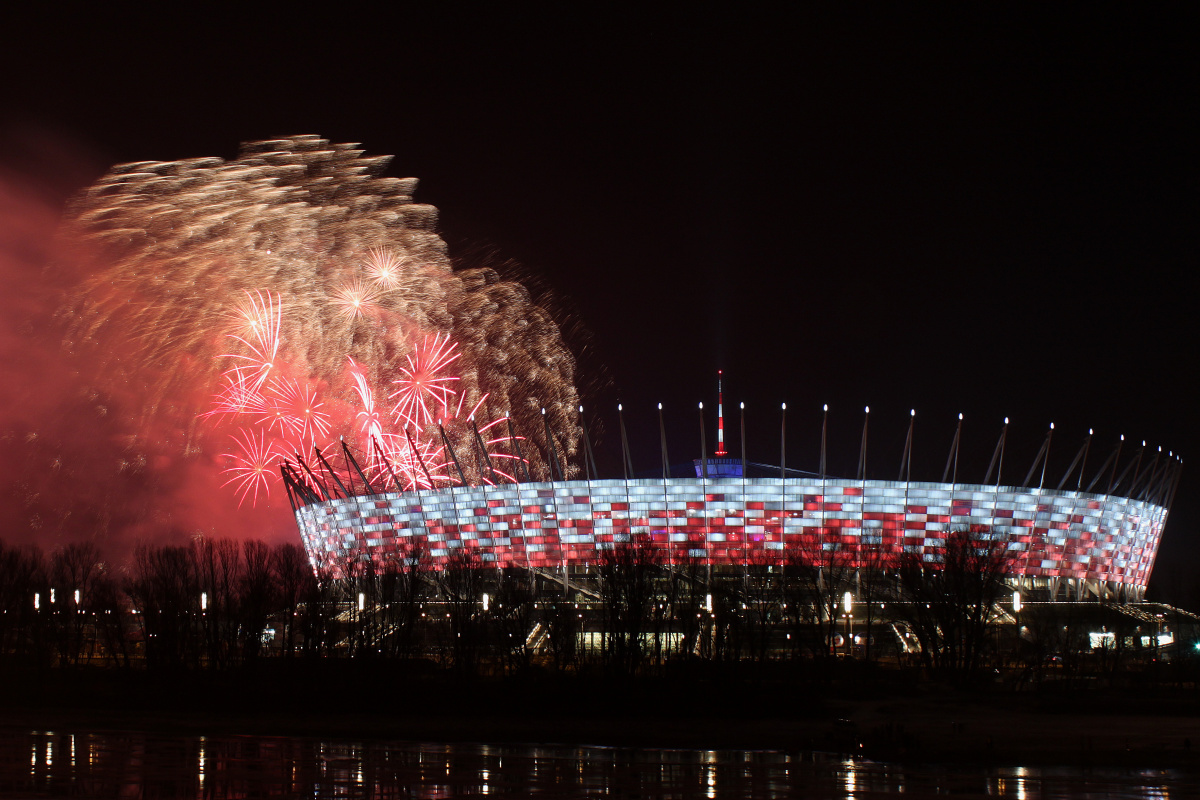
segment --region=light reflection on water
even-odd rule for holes
[[[1118,798],[1167,800],[1200,794],[1198,776],[1169,771],[901,766],[820,753],[675,750],[532,745],[442,744],[409,742],[322,740],[297,737],[195,736],[132,732],[64,732],[0,730],[0,798],[28,797],[215,798],[265,797],[364,798],[540,797],[545,798],[867,798],[897,794],[913,799],[949,794],[961,797],[1049,800],[1053,798]]]

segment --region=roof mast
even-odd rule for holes
[[[723,396],[721,375],[722,377],[722,370],[718,370],[718,446],[714,455],[717,457],[724,457],[728,455],[724,447],[724,439]]]

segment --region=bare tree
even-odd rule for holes
[[[967,528],[949,532],[940,551],[931,554],[907,553],[901,557],[899,569],[900,586],[905,601],[898,608],[919,640],[926,665],[944,672],[964,676],[972,674],[979,666],[994,605],[999,598],[1012,558],[1005,538],[979,528]]]
[[[498,648],[511,671],[522,671],[530,666],[533,654],[530,639],[536,620],[536,595],[528,572],[514,567],[506,567],[501,570],[497,580],[496,596],[490,603],[489,616],[495,627],[495,632],[498,639]]]
[[[392,618],[392,631],[393,653],[404,658],[412,658],[417,654],[420,641],[421,609],[430,589],[430,564],[427,550],[420,542],[414,542],[407,547],[399,561],[399,568],[396,573],[396,587],[393,595],[399,611]]]
[[[105,571],[100,571],[92,585],[89,604],[98,637],[102,640],[103,648],[108,660],[115,666],[126,668],[130,667],[130,653],[127,633],[128,605],[126,598],[121,591],[117,581]]]
[[[785,553],[785,586],[789,615],[799,640],[807,642],[814,655],[822,659],[831,657],[839,619],[839,604],[853,574],[854,554],[846,545],[841,534],[835,529],[821,529],[804,532]]]
[[[477,670],[479,652],[481,599],[482,593],[482,565],[477,552],[472,548],[461,547],[454,550],[447,559],[442,575],[442,588],[446,599],[450,622],[451,650],[455,669],[461,673],[472,674]]]
[[[568,592],[564,591],[560,594],[556,594],[543,598],[542,605],[541,622],[546,628],[547,640],[550,646],[555,668],[560,669],[576,662],[578,651],[578,639],[580,628],[580,613]]]
[[[90,610],[85,613],[91,599],[92,586],[101,566],[99,550],[91,542],[77,543],[69,544],[53,552],[50,559],[49,572],[49,581],[54,601],[50,606],[53,631],[59,663],[68,665],[76,663],[80,658],[85,648]]]
[[[1089,632],[1104,631],[1109,627],[1104,622],[1103,605],[1090,606],[1073,603],[1052,603],[1025,604],[1021,614],[1021,626],[1022,630],[1020,656],[1025,667],[1019,683],[1029,680],[1040,685],[1050,674],[1065,684],[1079,677],[1091,655]],[[1099,663],[1104,664],[1107,648],[1111,643],[1103,636]]]
[[[633,675],[641,665],[646,655],[646,635],[649,629],[655,593],[655,579],[660,570],[661,558],[650,536],[645,533],[634,533],[626,541],[613,543],[613,547],[600,550],[598,570],[603,617],[602,652],[606,666],[618,674]]]
[[[347,613],[338,615],[339,619],[345,622],[345,639],[350,655],[354,657],[369,657],[377,654],[378,621],[377,617],[378,605],[380,601],[378,580],[380,576],[375,561],[364,559],[351,564],[344,565],[341,579],[336,586],[340,591],[339,601],[349,609]]]
[[[421,608],[427,591],[429,566],[423,547],[419,544],[413,544],[396,559],[387,561],[374,576],[374,582],[368,589],[374,592],[370,601],[370,644],[383,656],[391,658],[410,658],[416,653],[418,627],[421,616]]]
[[[281,649],[284,656],[289,658],[293,655],[295,648],[296,623],[300,604],[310,591],[315,581],[315,576],[302,547],[291,542],[278,544],[271,553],[271,567],[276,579],[282,618],[282,644]]]
[[[247,540],[242,543],[244,565],[238,580],[237,615],[241,642],[240,651],[243,662],[254,660],[262,649],[268,616],[276,604],[276,578],[271,568],[270,550],[263,542],[256,540]]]
[[[874,629],[881,614],[883,603],[894,595],[895,575],[899,561],[878,535],[863,533],[855,547],[855,587],[857,615],[863,620],[865,632],[863,656],[866,661],[872,660],[874,644]]]
[[[43,614],[43,602],[48,609],[48,597],[45,560],[41,550],[32,546],[13,548],[0,543],[0,645],[0,659],[7,657],[17,659],[41,656],[40,661],[49,656],[44,650],[46,643],[45,629],[49,611]]]
[[[713,599],[711,638],[702,644],[702,654],[709,658],[719,661],[738,661],[741,657],[743,634],[743,617],[740,598],[727,581],[710,582],[710,592]]]
[[[190,553],[197,584],[195,588],[196,600],[200,606],[199,615],[205,660],[211,668],[220,669],[232,664],[237,655],[239,642],[238,595],[242,571],[241,550],[237,542],[225,539],[198,538],[193,541]]]
[[[332,654],[338,635],[335,619],[342,592],[330,568],[320,568],[314,581],[305,585],[298,608],[298,620],[297,624],[301,641],[301,652],[308,656],[315,657]]]
[[[699,558],[687,556],[671,567],[668,593],[671,603],[671,613],[679,628],[680,639],[679,652],[684,657],[695,654],[711,655],[711,641],[704,633],[710,620],[706,619],[707,597],[711,592],[707,568]]]
[[[146,665],[151,668],[180,668],[195,662],[199,655],[194,645],[192,622],[199,609],[199,590],[188,549],[182,547],[141,545],[135,550],[132,574],[124,588],[134,603],[141,629]]]
[[[763,551],[756,551],[743,565],[742,590],[748,650],[752,659],[763,662],[768,656],[771,635],[775,627],[775,621],[781,617],[783,600],[782,581],[782,568],[777,566],[778,559]]]

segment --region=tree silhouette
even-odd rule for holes
[[[600,550],[597,571],[599,579],[602,614],[602,657],[607,668],[616,674],[631,675],[640,667],[646,655],[647,646],[646,637],[650,627],[652,608],[655,598],[655,579],[660,572],[661,556],[648,533],[632,533],[626,541],[614,542],[612,547]]]
[[[288,658],[292,657],[295,650],[295,640],[299,607],[315,582],[314,573],[302,548],[294,543],[281,543],[275,547],[271,554],[271,569],[277,581],[277,595],[281,609],[281,653]]]
[[[91,612],[89,608],[94,584],[101,571],[101,561],[99,549],[92,542],[73,542],[52,553],[49,568],[50,587],[55,593],[55,601],[50,607],[53,631],[59,662],[65,664],[74,664],[79,660],[85,647],[85,640]]]
[[[843,594],[853,576],[854,554],[844,543],[841,534],[835,529],[817,529],[801,534],[785,553],[786,589],[789,616],[799,638],[807,642],[812,653],[819,659],[831,658],[833,654],[833,644],[839,620],[839,609]]]
[[[482,577],[482,564],[476,551],[471,548],[461,547],[454,550],[447,559],[442,574],[442,587],[446,600],[450,623],[450,645],[455,671],[466,674],[474,674],[478,665],[480,637],[480,618],[483,582]]]
[[[980,528],[965,528],[949,532],[938,552],[925,554],[911,551],[902,555],[899,567],[899,582],[904,602],[897,608],[919,640],[926,666],[945,673],[966,676],[975,672],[979,666],[988,628],[992,621],[993,607],[1001,595],[1004,577],[1009,571],[1013,558],[1006,538]]]
[[[19,661],[29,658],[36,658],[44,664],[49,655],[45,650],[46,638],[45,630],[48,613],[42,613],[48,600],[45,560],[41,550],[35,546],[7,547],[0,540],[0,609],[0,657]]]
[[[140,545],[135,550],[132,574],[124,588],[133,601],[140,629],[147,668],[177,669],[198,662],[199,658],[193,635],[193,622],[199,611],[200,590],[188,548],[175,546],[159,547]]]

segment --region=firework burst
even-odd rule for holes
[[[350,370],[354,383],[354,388],[358,396],[361,408],[357,412],[356,416],[364,441],[382,440],[384,436],[382,418],[374,399],[374,394],[371,384],[361,369],[349,356]]]
[[[445,374],[445,370],[460,357],[456,344],[450,342],[448,335],[437,334],[431,337],[427,336],[406,358],[406,364],[401,369],[401,377],[392,382],[396,389],[388,398],[396,401],[392,412],[400,427],[414,426],[420,430],[432,423],[438,414],[444,415],[455,393],[450,386],[459,379]]]
[[[270,428],[278,424],[281,431],[285,430],[300,442],[310,446],[328,437],[330,430],[330,416],[323,410],[325,403],[319,399],[315,389],[294,379],[273,379],[267,393],[269,413],[260,418],[260,423],[266,422]]]
[[[221,375],[221,386],[216,394],[211,408],[201,414],[202,417],[223,416],[236,416],[242,414],[264,414],[267,410],[265,399],[255,388],[244,380],[244,376],[234,370]]]
[[[269,292],[257,291],[253,293],[246,291],[247,303],[239,307],[235,317],[245,328],[245,332],[231,332],[227,334],[228,338],[244,346],[245,352],[223,354],[222,357],[235,363],[225,374],[230,383],[241,383],[246,391],[234,393],[257,394],[269,377],[278,356],[279,336],[282,314],[282,302]]]
[[[277,451],[275,441],[268,438],[266,431],[259,430],[256,437],[254,430],[243,430],[231,437],[237,446],[237,451],[221,455],[232,463],[224,471],[229,477],[223,486],[234,485],[239,498],[239,508],[249,496],[253,504],[257,502],[260,492],[265,496],[268,492],[271,484],[279,479],[278,464],[283,454]]]
[[[349,320],[358,320],[379,310],[378,302],[384,293],[379,288],[359,278],[354,278],[334,291],[331,297],[331,301],[340,315]]]
[[[378,247],[371,249],[364,267],[365,276],[378,288],[385,291],[396,289],[401,283],[404,261],[392,251],[386,248]]]
[[[447,436],[467,441],[475,458],[474,473],[480,481],[512,480],[511,475],[493,465],[513,456],[502,451],[508,440],[484,435],[508,418],[502,417],[479,427],[475,420],[488,399],[486,393],[464,414],[465,395],[456,397],[451,387],[459,378],[448,373],[461,354],[446,334],[427,335],[406,358],[394,397],[399,398],[393,413],[397,428],[391,430],[376,399],[374,386],[365,366],[346,356],[355,401],[344,411],[353,412],[353,426],[372,484],[397,484],[403,489],[427,488],[459,482],[465,473],[461,463],[456,463]],[[305,473],[301,480],[314,486],[332,484],[343,490],[356,482],[353,469],[336,467],[336,444],[330,440],[331,419],[315,387],[293,378],[271,377],[265,387],[260,385],[259,370],[239,365],[222,374],[223,386],[210,409],[200,416],[228,418],[241,427],[233,437],[241,452],[224,454],[232,463],[226,485],[235,484],[240,504],[267,494],[275,469],[290,451],[302,462],[304,451],[314,452],[313,467],[300,467]],[[279,327],[258,325],[255,329],[265,331],[261,340],[244,337],[233,331],[227,335],[251,353],[222,354],[221,358],[236,358],[254,365],[268,346],[279,344],[268,332]],[[282,304],[270,297],[254,307],[270,311],[264,318],[279,320]]]
[[[460,479],[435,423],[438,418],[469,482],[493,481],[493,469],[513,459],[494,422],[511,418],[514,428],[529,439],[530,468],[537,479],[549,475],[541,454],[549,451],[539,410],[544,407],[559,450],[573,456],[579,436],[573,361],[549,315],[531,302],[527,290],[485,269],[453,270],[436,230],[436,210],[411,199],[417,181],[380,176],[389,159],[367,157],[355,146],[303,136],[247,144],[238,158],[119,165],[73,202],[63,231],[75,252],[89,254],[64,267],[63,283],[77,287],[62,310],[71,349],[84,355],[98,392],[134,394],[144,405],[129,412],[143,441],[180,441],[187,458],[214,452],[207,440],[234,436],[237,447],[221,454],[241,502],[259,500],[271,485],[266,462],[328,446],[342,436],[369,460],[376,475],[389,468],[410,487]],[[481,440],[492,458],[491,469],[476,454]]]

